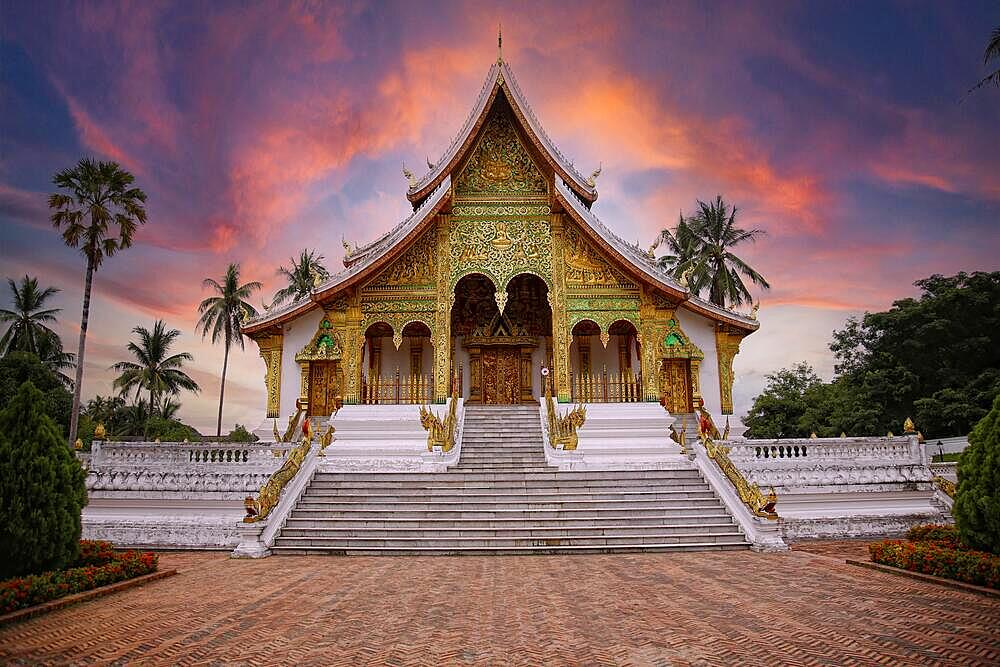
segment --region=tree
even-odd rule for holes
[[[952,510],[962,541],[970,547],[1000,554],[1000,395],[998,395],[989,413],[978,423],[969,436],[969,445],[962,453],[958,462],[958,482],[954,505]]]
[[[986,67],[990,67],[992,61],[996,61],[996,64],[1000,65],[1000,25],[993,30],[984,51],[983,64]],[[1000,67],[997,67],[969,90],[967,94],[979,89],[991,83],[995,86],[1000,87]]]
[[[141,189],[133,186],[134,176],[114,162],[98,162],[91,159],[83,159],[73,168],[56,172],[52,183],[68,192],[53,193],[49,198],[49,207],[54,211],[51,217],[53,225],[62,230],[63,241],[69,246],[80,249],[87,259],[77,360],[69,438],[70,442],[75,441],[79,414],[86,338],[88,327],[93,276],[105,259],[131,246],[136,228],[147,220],[145,207],[146,195]]]
[[[57,375],[34,355],[28,352],[11,352],[0,360],[0,406],[6,406],[11,403],[21,386],[26,382],[30,382],[42,395],[40,406],[43,412],[57,424],[63,434],[68,433],[72,400],[72,395]]]
[[[226,378],[230,348],[234,343],[239,345],[240,349],[244,349],[244,343],[241,331],[242,322],[258,313],[247,301],[253,292],[261,289],[261,283],[253,281],[240,285],[240,264],[230,263],[221,283],[211,278],[205,278],[202,286],[212,288],[216,294],[202,301],[198,309],[200,317],[196,330],[200,328],[203,338],[211,332],[211,340],[214,345],[221,339],[224,344],[224,360],[221,380],[217,428],[217,436],[221,436],[221,428]]]
[[[114,382],[115,388],[127,393],[134,391],[137,399],[141,391],[148,391],[150,411],[154,413],[161,409],[161,398],[178,393],[183,390],[196,392],[200,390],[198,384],[182,370],[185,363],[193,360],[192,354],[184,352],[171,355],[169,349],[181,332],[176,329],[167,330],[163,320],[156,320],[152,332],[139,325],[132,330],[139,337],[139,343],[129,342],[127,348],[136,361],[121,361],[111,367],[120,374]]]
[[[43,394],[29,382],[25,382],[6,408],[0,412],[0,579],[63,568],[78,558],[81,532],[81,511],[87,502],[84,471],[61,435],[55,423],[43,410]]]
[[[743,278],[764,289],[769,289],[770,285],[762,275],[731,251],[736,246],[747,241],[754,242],[766,233],[761,229],[745,230],[736,226],[737,207],[726,204],[720,195],[716,200],[708,204],[698,200],[699,211],[693,216],[686,219],[682,216],[674,231],[664,230],[659,237],[668,243],[669,254],[660,259],[661,266],[667,266],[674,278],[681,278],[686,272],[690,275],[688,285],[693,292],[700,293],[707,289],[709,302],[722,307],[740,306],[753,300]]]
[[[9,327],[0,341],[0,354],[6,354],[11,351],[30,352],[39,356],[39,347],[45,339],[58,339],[58,335],[47,325],[56,322],[56,315],[62,309],[56,308],[46,308],[46,301],[61,290],[53,287],[39,289],[37,278],[25,275],[19,284],[8,277],[8,283],[13,299],[14,310],[0,309],[0,323],[9,323]]]
[[[821,385],[822,381],[807,362],[799,362],[789,369],[782,369],[765,377],[766,383],[764,391],[756,397],[750,411],[743,421],[748,428],[748,437],[758,438],[805,437],[810,433],[800,427],[799,422],[808,409],[806,398],[807,391]]]
[[[296,301],[308,297],[315,286],[330,277],[330,273],[322,264],[324,256],[311,250],[302,250],[298,260],[291,258],[292,265],[290,270],[281,265],[278,270],[278,275],[286,278],[288,285],[277,292],[272,300],[272,306],[281,304],[289,299]]]
[[[58,336],[47,336],[38,341],[37,356],[42,363],[53,372],[66,387],[72,389],[73,381],[66,372],[75,367],[75,354],[64,352],[61,340]]]

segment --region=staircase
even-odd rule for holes
[[[545,463],[538,405],[517,406],[468,406],[465,415],[460,463],[445,473],[317,473],[272,546],[274,553],[383,554],[511,554],[630,551],[676,551],[746,549],[749,545],[722,503],[695,469],[604,472],[561,472]]]

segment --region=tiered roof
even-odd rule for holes
[[[650,253],[620,238],[598,219],[590,207],[598,197],[594,177],[584,178],[554,144],[542,127],[520,89],[509,65],[499,58],[491,67],[471,113],[441,159],[420,179],[412,179],[406,195],[414,205],[414,212],[376,240],[349,253],[344,259],[345,269],[314,289],[309,298],[266,311],[243,326],[243,333],[252,334],[289,320],[318,306],[319,302],[347,287],[375,275],[398,257],[432,223],[434,216],[449,203],[452,195],[451,176],[466,156],[502,89],[528,140],[553,170],[555,198],[596,244],[615,257],[638,279],[651,284],[682,302],[684,306],[717,321],[751,332],[760,326],[755,320],[711,304],[695,296],[659,267]]]

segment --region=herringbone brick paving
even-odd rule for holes
[[[0,661],[19,663],[273,664],[278,663],[428,665],[450,664],[721,665],[752,664],[823,665],[862,664],[997,664],[1000,660],[1000,601],[847,565],[839,558],[799,550],[784,554],[741,552],[555,556],[445,557],[275,557],[259,561],[234,561],[219,553],[163,554],[161,566],[180,569],[181,575],[0,629]]]

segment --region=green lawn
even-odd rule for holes
[[[934,454],[932,458],[932,462],[957,462],[961,454],[960,452],[953,452],[955,453]]]

